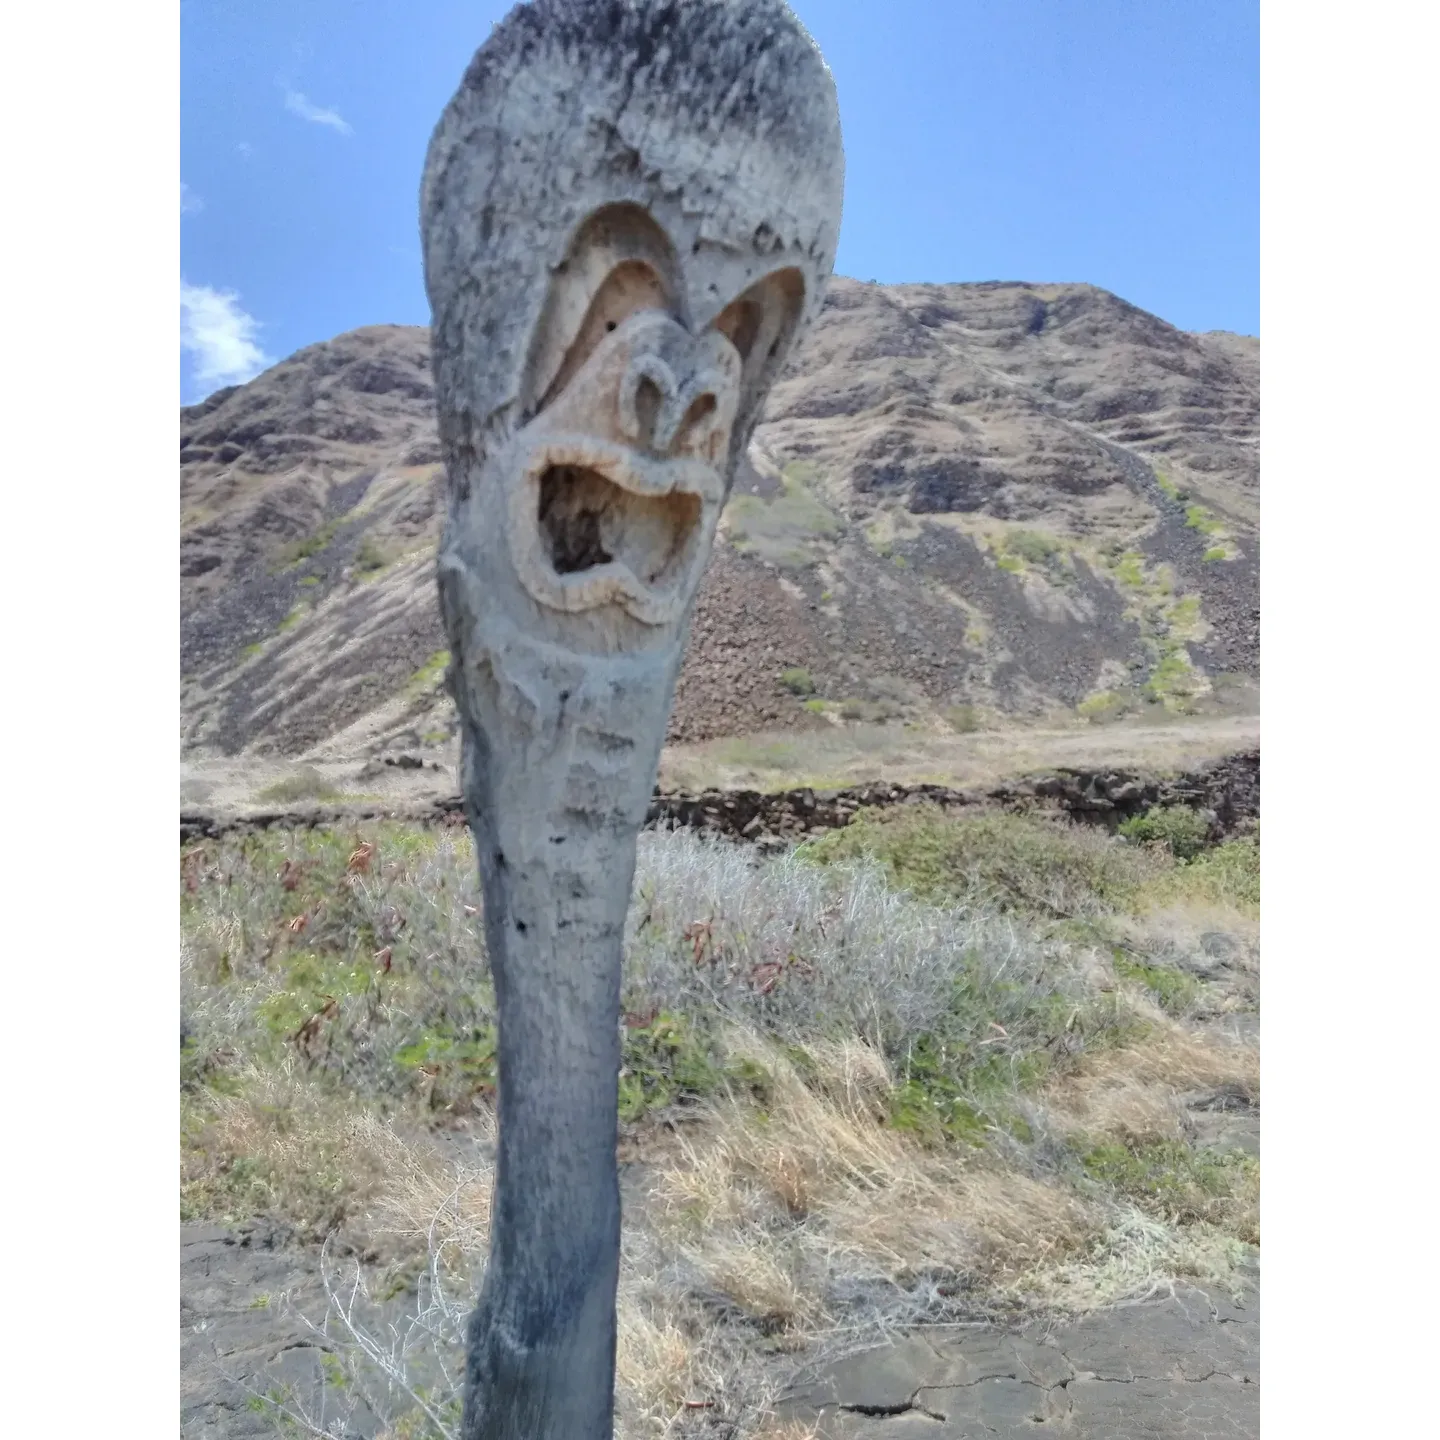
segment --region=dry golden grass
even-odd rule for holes
[[[1142,1039],[1122,1047],[1090,1053],[1080,1060],[1076,1073],[1067,1084],[1072,1093],[1134,1083],[1167,1092],[1183,1092],[1230,1083],[1241,1085],[1248,1093],[1259,1095],[1259,1052],[1252,1046],[1228,1043],[1208,1035],[1198,1035],[1156,1013],[1151,1015],[1151,1026]]]
[[[373,1125],[367,1112],[309,1086],[292,1068],[271,1071],[256,1070],[240,1077],[244,1087],[236,1094],[207,1094],[203,1102],[187,1107],[184,1117],[188,1134],[182,1152],[182,1214],[202,1214],[224,1220],[265,1212],[285,1216],[303,1236],[318,1239],[353,1222],[383,1186],[394,1149],[389,1137]]]
[[[467,1265],[488,1251],[494,1168],[489,1165],[448,1161],[436,1145],[401,1139],[388,1125],[372,1118],[367,1128],[374,1133],[371,1142],[375,1151],[388,1154],[384,1182],[373,1194],[366,1214],[374,1234],[392,1237],[402,1252],[423,1254],[438,1249],[452,1266],[463,1259]],[[475,1127],[482,1136],[494,1137],[494,1115],[483,1115]]]
[[[1102,1050],[1084,1055],[1073,1072],[1046,1089],[1041,1101],[1061,1131],[1144,1141],[1179,1138],[1182,1132],[1179,1095],[1229,1084],[1238,1086],[1247,1095],[1258,1098],[1259,1080],[1258,1052],[1251,1046],[1228,1044],[1208,1036],[1201,1038],[1151,1008],[1148,1030],[1140,1040],[1116,1049]]]
[[[1230,940],[1239,944],[1241,956],[1249,968],[1258,967],[1259,925],[1258,916],[1238,911],[1232,907],[1194,896],[1181,899],[1171,899],[1147,909],[1142,917],[1126,922],[1126,928],[1152,942],[1167,943],[1177,949],[1193,951],[1201,947],[1203,937],[1208,933],[1221,932]]]
[[[807,1084],[783,1055],[765,1056],[773,1087],[763,1114],[737,1101],[713,1106],[708,1123],[657,1176],[653,1194],[657,1222],[708,1284],[749,1314],[773,1326],[805,1330],[831,1321],[827,1298],[840,1274],[905,1285],[926,1274],[952,1274],[993,1281],[1080,1244],[1098,1223],[1086,1205],[1063,1187],[1006,1171],[990,1156],[927,1147],[885,1123],[889,1080],[881,1057],[859,1041],[808,1050],[812,1075]]]
[[[872,1280],[884,1294],[928,1278],[963,1277],[968,1290],[1000,1301],[1074,1312],[1158,1287],[1179,1274],[1217,1285],[1233,1284],[1256,1199],[1253,1185],[1230,1205],[1223,1224],[1171,1225],[1135,1209],[1086,1199],[1059,1179],[1019,1174],[994,1153],[929,1147],[887,1125],[885,1102],[893,1083],[882,1056],[858,1039],[806,1047],[801,1066],[752,1034],[730,1034],[732,1053],[763,1064],[769,1079],[765,1108],[735,1097],[706,1106],[703,1121],[652,1149],[649,1199],[626,1213],[626,1252],[618,1307],[617,1406],[623,1440],[687,1433],[683,1426],[710,1412],[751,1417],[737,1433],[758,1440],[806,1436],[806,1429],[764,1428],[778,1374],[746,1351],[745,1333],[757,1328],[793,1348],[821,1339],[843,1320],[834,1303],[836,1281]],[[229,1182],[222,1156],[250,1156],[250,1183],[263,1183],[277,1209],[363,1232],[386,1252],[392,1274],[430,1253],[461,1292],[486,1254],[492,1173],[485,1164],[459,1164],[431,1137],[402,1135],[374,1113],[343,1113],[321,1102],[293,1077],[268,1077],[240,1097],[217,1097],[195,1150],[186,1193],[213,1202]],[[1163,1097],[1182,1088],[1256,1081],[1253,1053],[1209,1044],[1158,1018],[1143,1041],[1085,1058],[1075,1073],[1045,1091],[1039,1099],[1054,1127],[1149,1138],[1178,1134]],[[719,1328],[695,1304],[696,1289],[727,1300],[745,1320],[740,1330]]]
[[[1045,1263],[1017,1277],[1010,1290],[1023,1307],[1074,1314],[1102,1308],[1120,1301],[1147,1296],[1167,1289],[1181,1276],[1235,1295],[1240,1293],[1246,1258],[1246,1243],[1219,1227],[1198,1225],[1177,1229],[1133,1207],[1122,1210],[1083,1252],[1055,1263]]]
[[[632,1293],[621,1294],[617,1307],[617,1329],[616,1381],[623,1409],[629,1412],[632,1424],[660,1424],[700,1398],[706,1387],[693,1340],[663,1308],[649,1305]]]
[[[1060,766],[1083,767],[1123,766],[1181,770],[1258,743],[1258,719],[1251,716],[1160,718],[1096,728],[1076,719],[1028,727],[1008,717],[1004,727],[958,735],[937,715],[921,725],[856,724],[758,734],[665,748],[659,778],[666,787],[690,790],[744,786],[771,790],[803,785],[843,787],[881,780],[897,783],[945,783],[959,787],[988,785],[1014,776]]]

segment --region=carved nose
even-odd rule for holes
[[[634,357],[626,372],[620,392],[620,422],[628,437],[641,447],[666,456],[688,442],[687,448],[700,449],[707,421],[718,412],[717,394],[724,379],[710,366],[702,365],[681,379],[662,357],[650,351]]]

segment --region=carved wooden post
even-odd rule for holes
[[[464,1440],[610,1440],[620,1225],[616,1154],[621,949],[637,840],[652,790],[693,599],[731,480],[773,379],[821,302],[838,238],[844,163],[833,82],[818,50],[783,0],[536,0],[513,10],[476,55],[431,141],[422,188],[422,222],[440,427],[449,478],[449,514],[439,556],[439,593],[452,651],[450,680],[462,721],[462,778],[484,891],[486,936],[500,1010],[499,1143],[490,1263],[470,1333]]]

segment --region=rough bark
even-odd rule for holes
[[[693,600],[723,502],[768,388],[822,298],[838,234],[843,163],[833,83],[814,45],[782,0],[540,0],[514,9],[477,54],[433,137],[422,186],[422,222],[440,427],[451,501],[439,559],[440,598],[452,649],[450,681],[463,721],[463,786],[479,859],[500,1020],[500,1135],[489,1269],[472,1323],[462,1435],[469,1440],[596,1440],[611,1435],[620,1212],[615,1159],[621,947],[638,831],[644,821]]]

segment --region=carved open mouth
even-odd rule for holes
[[[665,588],[666,578],[684,554],[689,537],[699,525],[702,504],[699,495],[675,491],[661,495],[641,495],[615,484],[595,469],[572,465],[549,466],[539,478],[538,524],[554,570],[561,575],[575,574],[619,561],[645,586]]]
[[[521,578],[534,597],[569,613],[617,602],[637,619],[654,624],[668,623],[683,607],[686,579],[702,546],[708,499],[719,500],[719,476],[705,463],[679,458],[652,460],[627,448],[589,438],[567,438],[542,443],[530,457],[511,512],[513,549]]]

